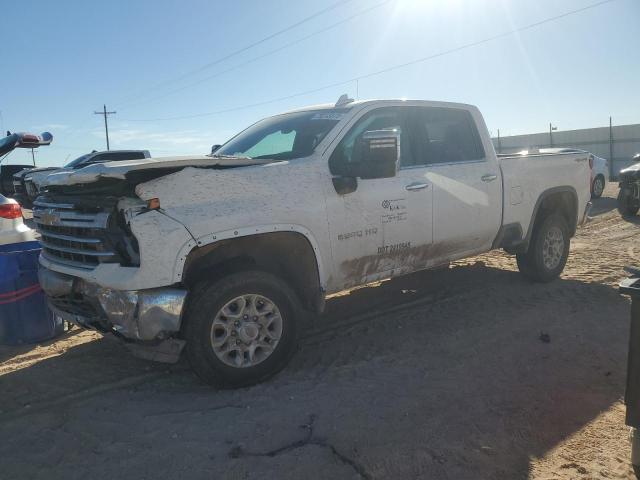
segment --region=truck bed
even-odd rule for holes
[[[503,218],[502,225],[521,224],[523,238],[527,237],[537,210],[536,203],[544,193],[554,189],[568,188],[575,193],[577,205],[577,214],[576,221],[573,227],[581,221],[586,207],[589,201],[590,183],[590,169],[588,159],[588,153],[567,153],[547,154],[543,153],[525,154],[499,155],[498,160],[502,174],[503,184]],[[584,188],[575,188],[577,178],[584,178]]]

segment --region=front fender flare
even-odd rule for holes
[[[292,224],[269,224],[263,225],[227,230],[200,236],[193,241],[188,242],[182,247],[177,256],[174,268],[174,277],[176,282],[181,282],[184,271],[185,264],[189,255],[194,248],[203,247],[224,240],[268,233],[283,232],[293,232],[298,233],[304,236],[311,246],[315,255],[320,285],[323,290],[326,289],[327,274],[321,252],[317,241],[309,229],[300,225]]]

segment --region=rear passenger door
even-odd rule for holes
[[[432,107],[417,107],[414,119],[414,127],[418,162],[429,167],[427,176],[433,189],[433,258],[438,261],[447,261],[489,249],[499,229],[501,222],[501,192],[500,175],[496,164],[488,162],[476,124],[469,111],[458,108]]]

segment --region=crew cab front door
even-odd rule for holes
[[[358,178],[355,190],[348,193],[339,194],[331,183],[327,187],[327,203],[334,271],[329,287],[334,291],[415,270],[415,253],[432,243],[431,188],[423,173],[417,169],[400,169],[396,176],[389,178],[367,179]],[[414,153],[409,121],[411,110],[408,106],[377,108],[365,113],[350,127],[331,154],[341,156],[342,161],[351,162],[353,155],[353,148],[358,138],[368,131],[397,129],[400,133],[400,165],[411,165]]]

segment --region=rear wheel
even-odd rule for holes
[[[604,190],[605,184],[605,180],[603,176],[601,175],[597,175],[593,182],[592,187],[592,198],[600,198],[602,195]]]
[[[297,343],[297,324],[295,315],[298,310],[296,296],[286,283],[268,273],[254,271],[233,274],[215,283],[205,283],[197,289],[188,306],[185,331],[187,357],[196,374],[206,382],[219,387],[237,387],[250,385],[263,381],[283,369],[295,351]]]
[[[617,200],[617,208],[622,217],[628,217],[636,215],[640,208],[635,200],[633,196],[632,190],[627,188],[621,188],[618,195]]]
[[[516,255],[518,267],[521,273],[530,280],[540,282],[548,282],[558,277],[563,270],[568,257],[570,244],[569,230],[565,220],[561,215],[553,213],[545,217],[534,229],[528,251]]]

